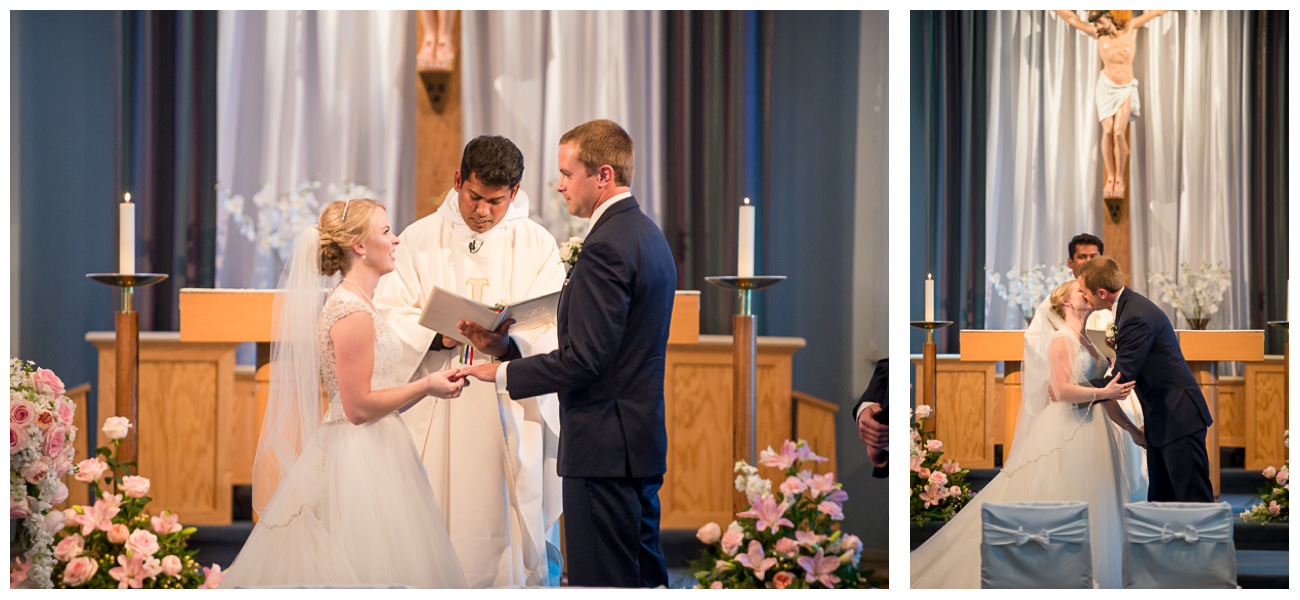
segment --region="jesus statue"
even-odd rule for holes
[[[1096,87],[1096,104],[1102,132],[1101,145],[1105,175],[1103,198],[1124,198],[1127,183],[1123,175],[1130,150],[1125,134],[1129,121],[1140,115],[1140,104],[1137,90],[1138,82],[1134,77],[1133,66],[1136,53],[1137,30],[1148,22],[1166,12],[1162,10],[1147,11],[1133,19],[1131,10],[1091,10],[1086,23],[1071,10],[1055,10],[1057,14],[1067,23],[1086,34],[1097,39],[1097,48],[1102,67]]]

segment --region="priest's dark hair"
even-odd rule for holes
[[[505,187],[513,188],[520,183],[524,169],[524,160],[521,152],[514,143],[505,137],[484,135],[472,139],[463,150],[460,166],[461,181],[468,181],[471,175],[477,175],[478,181],[491,188]]]
[[[1075,236],[1069,241],[1067,251],[1067,256],[1073,258],[1077,247],[1081,245],[1093,245],[1097,247],[1098,255],[1104,255],[1104,244],[1100,238],[1091,234],[1086,233],[1082,233]]]

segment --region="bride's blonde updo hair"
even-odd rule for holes
[[[1077,280],[1072,279],[1055,288],[1050,295],[1050,308],[1063,319],[1065,319],[1064,303],[1070,294],[1072,285],[1077,284]]]
[[[320,258],[321,274],[328,276],[347,270],[352,257],[351,246],[369,235],[372,216],[375,210],[386,210],[385,206],[373,200],[361,198],[362,199],[339,200],[329,203],[321,214],[318,228],[320,232]]]

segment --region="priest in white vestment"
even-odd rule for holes
[[[515,401],[497,394],[494,386],[481,384],[468,386],[456,401],[427,398],[402,414],[421,457],[470,587],[558,586],[561,566],[558,520],[561,512],[561,482],[555,470],[559,429],[558,398],[553,394]],[[513,303],[560,290],[566,277],[554,236],[528,217],[529,198],[517,188],[523,164],[517,149],[506,138],[493,137],[492,144],[509,144],[506,155],[519,158],[512,185],[485,185],[474,171],[464,180],[456,173],[456,184],[435,213],[415,222],[400,235],[395,271],[380,281],[373,301],[386,322],[394,328],[404,344],[400,368],[414,379],[430,372],[496,360],[481,348],[468,349],[451,338],[417,324],[422,311],[435,286],[489,305]],[[540,327],[509,331],[510,352],[523,356],[546,353],[558,347],[554,323]],[[472,147],[486,136],[466,145],[467,159]],[[400,528],[401,515],[393,515]]]

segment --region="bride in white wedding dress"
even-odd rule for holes
[[[1087,503],[1096,587],[1120,589],[1122,581],[1123,505],[1130,493],[1124,471],[1122,444],[1130,443],[1122,433],[1127,430],[1137,444],[1145,444],[1142,432],[1124,414],[1115,401],[1126,397],[1134,384],[1119,384],[1117,375],[1103,388],[1092,387],[1088,380],[1105,376],[1109,363],[1083,333],[1085,321],[1093,309],[1080,292],[1077,280],[1060,285],[1038,308],[1025,336],[1022,402],[1010,455],[1001,472],[937,533],[911,554],[911,588],[980,588],[981,507],[985,502],[1078,501]]]
[[[384,206],[368,199],[331,202],[321,214],[319,227],[310,227],[298,239],[277,293],[275,313],[281,316],[274,345],[271,390],[254,465],[254,504],[259,520],[220,587],[309,586],[400,586],[430,588],[466,587],[463,574],[410,434],[395,412],[428,395],[454,399],[467,383],[446,370],[409,383],[395,370],[401,349],[398,337],[376,313],[370,299],[380,276],[394,270],[393,253],[398,241],[391,231]],[[331,292],[326,278],[338,271],[344,275]],[[328,408],[322,406],[321,381],[328,396]]]

